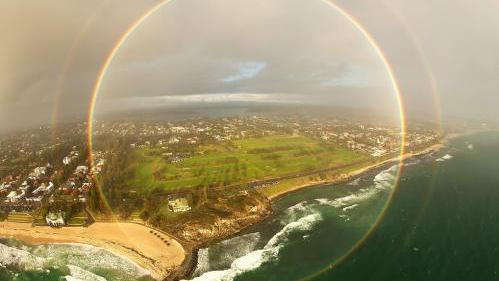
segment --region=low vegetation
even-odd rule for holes
[[[218,187],[244,183],[252,181],[329,168],[367,159],[368,156],[342,148],[323,144],[313,139],[300,136],[270,136],[266,137],[241,140],[221,144],[201,146],[197,149],[192,157],[188,157],[177,163],[170,163],[167,154],[163,152],[161,148],[142,148],[135,151],[133,167],[126,169],[132,172],[125,185],[138,190],[151,190],[156,188],[173,189],[192,187]]]

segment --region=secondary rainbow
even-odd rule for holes
[[[117,41],[106,58],[102,66],[99,71],[97,78],[92,91],[91,96],[89,108],[87,116],[87,142],[90,154],[90,161],[93,166],[94,160],[92,153],[92,149],[93,145],[92,141],[93,119],[97,99],[102,83],[113,60],[116,55],[121,48],[127,40],[141,24],[162,7],[173,0],[166,0],[161,2],[160,2],[154,6],[132,23],[129,27],[121,36]]]
[[[55,143],[58,133],[58,122],[61,99],[63,95],[65,83],[68,71],[74,60],[77,51],[82,41],[97,17],[104,7],[108,4],[109,0],[105,0],[100,3],[94,10],[90,16],[84,22],[82,27],[73,40],[68,50],[63,64],[60,72],[57,79],[54,92],[54,102],[53,109],[51,117],[52,131],[52,137]]]

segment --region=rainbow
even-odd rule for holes
[[[368,42],[381,61],[389,78],[391,86],[397,100],[400,126],[400,142],[401,144],[394,191],[389,197],[380,215],[377,220],[363,238],[356,243],[349,252],[328,267],[321,271],[317,272],[314,276],[321,274],[333,268],[345,260],[360,247],[377,227],[383,218],[397,188],[402,170],[405,152],[406,136],[406,128],[405,110],[399,85],[395,76],[393,69],[385,55],[376,41],[362,24],[352,15],[330,0],[321,0],[347,20]],[[97,99],[102,85],[108,71],[115,57],[131,36],[147,19],[173,0],[163,0],[152,7],[132,23],[116,42],[116,43],[109,53],[100,69],[92,91],[87,118],[87,143],[89,150],[89,156],[91,167],[94,163],[92,150],[93,144],[92,136],[94,114]]]
[[[91,15],[84,22],[82,27],[73,40],[69,48],[55,86],[55,90],[54,101],[53,109],[51,117],[52,131],[52,137],[55,143],[57,136],[58,122],[58,118],[60,103],[63,93],[66,76],[70,67],[72,64],[79,46],[84,37],[88,32],[91,26],[94,22],[98,15],[102,10],[104,6],[108,4],[109,0],[105,0],[98,5],[93,11]]]
[[[328,0],[322,0],[327,4],[348,20],[364,37],[369,43],[376,53],[382,62],[389,77],[391,85],[397,101],[399,113],[399,121],[401,130],[400,137],[400,144],[401,144],[397,171],[395,176],[394,189],[389,196],[379,216],[370,228],[365,234],[348,252],[325,268],[303,279],[304,280],[309,280],[319,276],[333,269],[346,260],[360,248],[377,228],[383,219],[397,189],[399,185],[404,162],[405,149],[407,128],[405,114],[405,110],[399,85],[394,73],[393,69],[384,53],[377,42],[355,17],[339,6],[334,1]]]
[[[113,47],[105,59],[103,64],[98,73],[98,75],[91,94],[90,103],[88,112],[87,117],[87,142],[90,154],[90,161],[93,166],[94,160],[91,152],[93,147],[92,140],[93,120],[95,111],[95,107],[98,95],[104,79],[113,60],[121,48],[135,31],[152,15],[162,8],[164,6],[174,0],[164,0],[155,5],[147,11],[130,25],[126,31],[122,34]]]
[[[412,32],[408,23],[400,13],[390,5],[387,3],[382,2],[381,4],[397,19],[401,26],[409,37],[414,48],[426,73],[427,78],[433,101],[435,117],[436,127],[437,131],[441,134],[443,134],[442,121],[441,102],[438,88],[438,84],[434,74],[433,70],[421,44],[416,35]]]
[[[442,136],[444,135],[442,124],[442,119],[441,104],[437,81],[434,74],[429,61],[420,42],[415,34],[412,32],[408,23],[401,14],[387,3],[382,3],[395,17],[401,25],[401,26],[409,37],[424,69],[426,73],[429,86],[433,100],[436,128],[437,132]],[[432,170],[432,175],[431,180],[426,189],[423,198],[420,203],[420,208],[418,214],[414,220],[416,225],[420,221],[424,212],[428,205],[434,189],[438,171],[438,170],[435,166]],[[409,237],[405,238],[408,244]]]

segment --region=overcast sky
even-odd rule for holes
[[[386,72],[380,60],[367,41],[343,16],[320,0],[176,0],[166,5],[136,30],[116,56],[104,81],[98,105],[99,112],[128,108],[196,103],[246,102],[305,103],[385,108],[387,112],[396,112],[396,105]],[[46,123],[54,116],[60,119],[82,116],[86,111],[93,85],[104,59],[120,36],[132,23],[157,2],[124,0],[107,1],[47,0],[42,1],[0,0],[0,130]],[[499,92],[499,18],[495,14],[499,9],[499,2],[491,0],[477,2],[453,0],[430,1],[386,0],[381,1],[347,0],[335,2],[358,19],[379,43],[393,67],[400,83],[405,104],[411,115],[427,116],[435,113],[437,104],[432,94],[430,76],[435,83],[443,114],[467,117],[499,119]]]

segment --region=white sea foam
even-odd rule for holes
[[[397,172],[398,166],[394,165],[390,167],[390,168],[383,171],[376,175],[373,181],[374,181],[375,188],[384,190],[388,190],[393,188],[395,183],[395,173]]]
[[[340,214],[339,217],[341,218],[345,218],[343,219],[348,218],[348,216],[344,214]]]
[[[77,266],[71,265],[67,265],[68,269],[70,270],[70,274],[69,276],[65,276],[66,281],[107,281],[105,278],[83,269]]]
[[[436,161],[441,162],[452,159],[453,157],[453,156],[449,154],[446,154],[440,158],[436,159]]]
[[[367,200],[371,198],[383,190],[389,190],[393,189],[395,182],[395,174],[397,170],[397,165],[396,165],[382,171],[375,176],[373,180],[374,187],[367,188],[363,188],[354,193],[346,196],[333,199],[321,198],[315,199],[315,201],[322,205],[327,205],[348,210],[348,206],[353,206],[357,207],[358,204]]]
[[[198,250],[197,257],[197,262],[196,267],[194,271],[194,276],[200,275],[210,270],[209,248],[203,248]]]
[[[57,262],[63,260],[68,264],[83,266],[87,269],[103,268],[116,270],[117,272],[121,272],[128,276],[138,278],[146,275],[150,275],[150,272],[126,257],[112,253],[106,249],[86,244],[70,243],[61,243],[57,244],[50,244],[35,246],[33,249],[33,254],[40,256],[46,257]]]
[[[262,234],[258,232],[239,236],[229,239],[223,241],[211,246],[210,248],[203,248],[198,251],[198,260],[195,271],[193,275],[196,276],[201,275],[206,272],[215,270],[219,268],[229,267],[233,261],[255,250]],[[215,252],[215,255],[210,255],[211,251]]]
[[[355,186],[359,185],[360,183],[361,178],[358,178],[352,181],[353,182],[348,183],[348,185]]]
[[[263,249],[253,251],[233,261],[229,269],[207,272],[193,279],[195,281],[230,281],[241,274],[258,268],[264,263],[277,258],[280,250],[288,240],[291,233],[298,231],[310,231],[318,222],[322,220],[322,216],[318,213],[313,213],[288,224],[284,227],[270,239]]]
[[[289,234],[295,231],[310,231],[316,223],[322,220],[322,216],[318,212],[313,214],[309,215],[299,219],[299,220],[292,222],[288,224],[270,239],[264,249],[268,249],[270,248],[277,247],[284,242],[286,242],[289,236]]]
[[[326,205],[330,203],[331,201],[330,199],[324,198],[316,198],[318,199],[313,199],[316,201],[320,203],[321,204]]]
[[[50,268],[59,268],[64,267],[70,264],[73,268],[69,267],[70,271],[75,273],[67,276],[66,280],[104,280],[87,277],[92,276],[94,269],[110,269],[121,275],[119,280],[135,280],[145,275],[149,275],[149,271],[141,268],[135,263],[124,257],[115,255],[104,249],[84,244],[47,244],[32,246],[22,245],[10,247],[0,243],[0,265],[5,266],[15,266],[21,270],[25,271],[30,270],[47,270]],[[77,274],[83,272],[88,272],[85,278]]]
[[[314,205],[310,204],[306,201],[302,201],[302,202],[296,204],[286,209],[283,213],[280,218],[280,223],[284,226],[290,223],[299,219],[300,218],[315,212]]]
[[[267,250],[261,249],[249,253],[233,261],[229,269],[223,270],[210,271],[205,273],[198,277],[191,279],[194,281],[213,281],[217,280],[224,281],[228,281],[232,280],[237,276],[245,272],[258,268],[263,263],[269,260],[278,254],[278,249],[273,249]]]
[[[343,208],[342,210],[345,212],[346,212],[355,208],[360,205],[358,204],[354,204]]]
[[[254,251],[262,235],[258,232],[252,233],[236,237],[220,242],[220,246],[226,249],[229,247],[230,251],[226,251],[224,256],[222,258],[225,260],[234,260],[251,252]]]
[[[293,212],[306,209],[306,205],[305,207],[306,201],[301,201],[303,202],[300,202],[290,207],[288,207],[286,211],[291,212]]]
[[[334,199],[327,199],[323,198],[319,199],[314,199],[322,205],[328,205],[337,208],[343,208],[350,205],[357,204],[366,200],[370,198],[379,192],[379,191],[374,188],[370,188],[370,189],[364,191],[360,191],[356,193],[350,194],[350,195]]]
[[[241,257],[237,258],[231,263],[229,268],[224,270],[215,270],[206,272],[191,280],[200,281],[231,281],[236,277],[246,272],[251,271],[270,261],[277,259],[280,251],[289,241],[291,234],[297,232],[304,232],[301,237],[305,239],[309,237],[307,232],[309,232],[323,219],[318,209],[318,205],[328,205],[339,208],[346,212],[354,208],[358,207],[360,203],[385,190],[393,188],[397,164],[377,174],[373,181],[373,187],[360,189],[358,192],[346,196],[334,199],[320,198],[313,200],[318,203],[304,201],[296,204],[288,208],[283,212],[280,222],[285,226],[272,237],[262,249],[254,250]],[[205,264],[208,254],[208,250],[200,250],[200,262]],[[340,214],[347,222],[349,219],[346,215]]]
[[[418,159],[416,159],[410,162],[405,163],[404,166],[413,166],[418,164],[422,161]]]
[[[19,249],[2,244],[0,244],[0,264],[3,266],[16,266],[23,270],[29,270],[40,269],[44,267],[48,262],[48,259],[36,256],[25,250]]]

